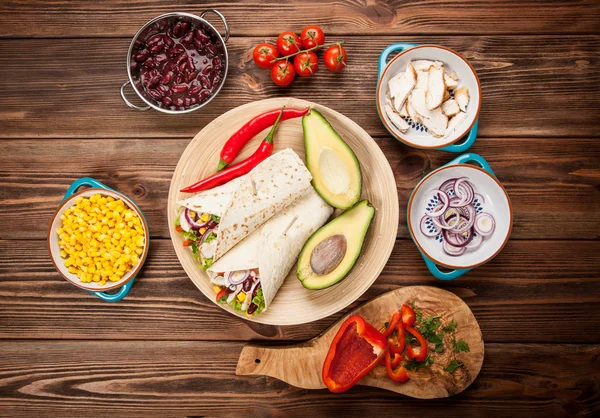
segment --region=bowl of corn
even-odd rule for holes
[[[48,238],[49,251],[56,269],[66,280],[79,287],[89,291],[104,300],[112,302],[120,300],[126,296],[147,255],[149,247],[149,233],[147,223],[141,210],[126,196],[109,188],[96,180],[89,178],[82,178],[73,183],[69,188],[61,204],[54,215],[49,229]],[[117,293],[105,293],[116,288],[121,288]],[[78,191],[84,185],[91,188]]]

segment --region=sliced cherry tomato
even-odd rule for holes
[[[186,247],[190,246],[191,245],[193,241],[191,240],[187,240],[183,241],[183,246]]]
[[[409,356],[417,361],[424,361],[427,356],[428,350],[427,342],[420,332],[413,328],[406,325],[406,331],[413,335],[418,341],[420,347],[414,347],[410,345],[410,344],[406,346],[406,351]]]
[[[299,37],[295,33],[290,31],[287,31],[280,34],[277,40],[277,48],[282,55],[289,55],[300,51],[301,41]]]
[[[294,66],[295,70],[299,76],[308,77],[314,74],[318,67],[318,59],[315,53],[310,51],[308,52],[303,52],[295,56],[294,61]]]
[[[300,38],[301,38],[302,46],[306,49],[312,48],[318,45],[323,45],[325,42],[325,36],[323,30],[319,26],[313,25],[309,25],[302,30]]]
[[[181,233],[182,231],[183,233],[183,228],[179,225],[176,227],[176,231]]]
[[[223,288],[218,292],[216,297],[216,301],[219,302],[223,296],[227,294],[227,288]]]
[[[264,43],[258,45],[254,48],[253,55],[254,62],[261,68],[270,68],[274,65],[271,61],[280,56],[276,47],[270,44]]]
[[[401,311],[402,323],[407,326],[413,326],[416,320],[416,315],[413,309],[409,306],[405,304],[401,306]]]
[[[330,47],[325,51],[324,58],[325,66],[330,70],[334,72],[338,72],[342,70],[346,67],[347,63],[347,53],[341,46],[335,45]]]
[[[389,341],[388,347],[389,345],[389,351],[393,353],[400,353],[404,350],[406,341],[405,336],[405,328],[404,326],[401,322],[397,324],[397,327],[398,343],[399,344],[395,345],[390,342]]]
[[[406,368],[404,366],[400,366],[395,372],[394,367],[391,360],[389,355],[386,355],[386,371],[389,378],[398,383],[403,383],[409,380],[409,376],[408,376]]]
[[[286,86],[290,84],[294,80],[295,74],[294,66],[287,61],[279,61],[272,67],[271,72],[271,78],[277,85],[282,86]]]
[[[386,329],[382,334],[386,337],[390,335],[395,329],[400,319],[400,313],[398,312],[394,312]]]

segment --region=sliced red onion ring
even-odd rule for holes
[[[241,285],[237,285],[235,289],[232,293],[230,293],[227,299],[227,303],[231,303],[234,299],[239,293],[242,289],[242,287]]]
[[[443,248],[446,253],[451,256],[458,256],[462,255],[466,251],[466,247],[457,247],[453,246],[446,241],[444,241],[443,244]]]
[[[476,193],[474,193],[474,200],[476,199],[478,200],[480,204],[485,204],[485,199],[483,195]]]
[[[466,246],[467,249],[475,249],[479,247],[483,241],[483,237],[481,235],[477,234],[478,235],[474,235],[471,241]]]
[[[196,229],[207,227],[208,223],[208,222],[201,223],[195,222],[192,218],[189,213],[190,212],[188,208],[185,208],[184,212],[184,216],[187,222],[190,226],[191,228]]]
[[[198,244],[198,246],[202,246],[202,245],[207,237],[209,236],[210,232],[213,232],[213,229],[207,229],[203,235],[202,235]]]
[[[453,187],[453,186],[457,179],[458,178],[452,178],[447,180],[443,183],[442,184],[439,189],[447,193],[454,188]]]
[[[465,238],[463,235],[454,233],[446,230],[443,231],[444,240],[454,247],[463,247],[467,245],[471,240],[473,236],[472,230],[468,230],[468,234]]]
[[[456,207],[461,207],[471,203],[474,197],[474,190],[467,177],[462,177],[457,179],[454,185],[454,190],[455,196],[460,198],[460,201],[455,203]]]
[[[433,229],[430,225],[429,228],[425,223],[429,220],[432,222],[430,217],[426,215],[422,218],[420,225],[421,232],[426,236],[431,237],[435,236],[439,234],[439,230],[435,226],[435,224],[433,224]]]
[[[445,212],[447,208],[449,203],[449,199],[447,195],[445,193],[440,190],[434,190],[430,193],[436,192],[442,203],[441,207],[440,205],[436,206],[433,210],[427,213],[428,216],[433,217],[437,217],[441,215]]]
[[[250,274],[250,270],[241,270],[237,271],[231,271],[227,276],[227,280],[230,284],[235,285],[241,284],[248,278]]]
[[[495,220],[492,215],[484,212],[476,216],[474,227],[476,232],[484,237],[492,234],[495,228]]]
[[[448,221],[444,220],[444,218],[443,217],[439,217],[437,218],[431,218],[433,223],[438,229],[442,229],[447,230],[454,228],[454,224],[450,225]],[[458,213],[453,214],[453,215],[457,222],[459,221],[459,217]]]
[[[180,215],[179,219],[180,225],[183,230],[183,231],[188,232],[192,229],[191,225],[188,223],[187,218],[185,215],[188,209],[186,207],[185,209]]]

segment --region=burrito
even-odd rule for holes
[[[187,199],[178,202],[178,215],[175,221],[175,227],[184,237],[183,245],[190,248],[205,270],[237,244],[276,214],[291,204],[309,190],[312,177],[303,162],[293,150],[288,148],[273,155],[262,162],[247,174],[218,187],[201,192]]]
[[[211,283],[217,293],[217,302],[226,303],[249,316],[259,314],[267,309],[290,271],[296,262],[300,252],[308,238],[324,224],[333,213],[333,209],[311,187],[309,192],[287,208],[273,217],[224,256],[207,270]]]

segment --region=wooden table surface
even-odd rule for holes
[[[412,416],[421,417],[482,416],[591,416],[600,414],[600,54],[600,3],[594,0],[550,1],[487,0],[483,1],[389,1],[369,0],[178,2],[152,0],[58,1],[29,0],[0,2],[0,416],[281,416]],[[355,304],[331,317],[302,326],[270,327],[243,321],[216,307],[195,288],[180,266],[169,239],[166,212],[167,194],[174,166],[191,138],[211,120],[237,105],[276,96],[294,96],[327,105],[356,121],[373,136],[388,158],[397,180],[401,216],[395,250],[379,279]],[[509,193],[515,210],[512,238],[496,259],[455,281],[443,282],[431,277],[406,231],[405,207],[409,193],[422,175],[454,158],[450,153],[412,149],[398,143],[387,133],[377,117],[374,98],[377,57],[386,45],[402,42],[443,44],[460,52],[473,64],[482,82],[483,99],[478,140],[471,150],[487,158]],[[420,401],[380,390],[356,387],[343,394],[302,390],[268,377],[236,377],[234,371],[240,350],[249,339],[279,344],[312,338],[358,304],[397,287],[417,284],[443,287],[464,299],[480,323],[487,351],[481,374],[467,391],[447,399]],[[133,197],[147,215],[153,239],[147,263],[127,298],[110,305],[66,283],[53,268],[45,245],[50,218],[69,184],[81,176],[91,176]],[[203,110],[182,117],[127,109],[118,94],[126,78],[125,57],[132,36],[149,18],[171,11],[199,12],[212,6],[225,14],[231,27],[229,76],[219,96]],[[274,40],[281,30],[299,30],[308,23],[321,24],[330,40],[345,40],[350,59],[348,68],[337,76],[322,69],[313,79],[296,81],[290,88],[277,88],[251,61],[253,45]]]

